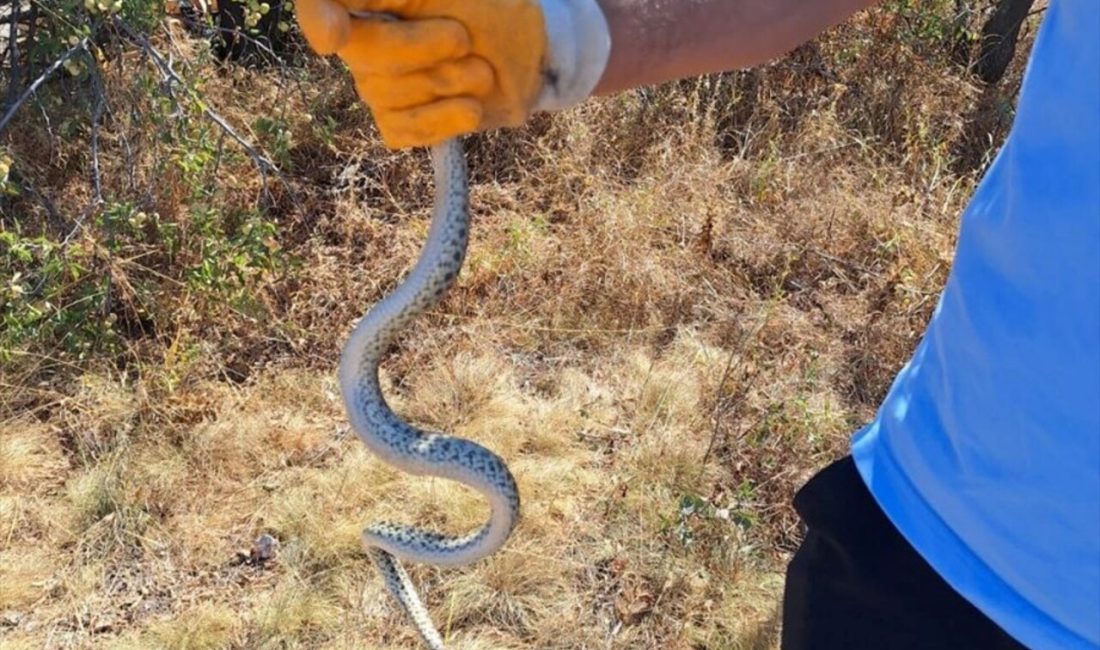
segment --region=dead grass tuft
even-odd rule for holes
[[[12,546],[0,551],[0,610],[18,609],[31,605],[50,594],[48,581],[56,568],[57,556],[51,551],[31,546]]]
[[[170,650],[214,650],[231,646],[238,642],[240,623],[236,611],[219,605],[198,605],[169,620],[160,621],[150,625],[146,634],[135,642],[134,647],[142,647],[140,643]]]
[[[4,435],[0,440],[0,493],[40,494],[46,491],[69,466],[60,446],[57,433],[42,425],[25,421],[16,421],[8,424]]]

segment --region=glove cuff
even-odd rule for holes
[[[610,55],[611,39],[606,19],[596,0],[539,0],[547,32],[547,55],[543,70],[543,85],[535,105],[535,110],[553,111],[565,109],[580,103],[590,96],[603,75]]]

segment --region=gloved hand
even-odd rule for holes
[[[371,109],[386,145],[393,148],[429,145],[465,133],[523,123],[534,109],[556,110],[578,103],[590,94],[604,71],[611,46],[607,24],[595,0],[298,0],[298,20],[310,45],[320,54],[336,53],[348,64],[360,96]],[[400,19],[393,21],[354,17],[356,11],[389,13]]]

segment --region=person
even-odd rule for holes
[[[1013,129],[963,214],[953,268],[922,340],[898,376],[872,422],[853,437],[851,455],[824,469],[796,494],[795,504],[808,530],[788,569],[783,606],[783,649],[1100,648],[1100,4],[1093,0],[1052,0],[1045,12],[1022,85]],[[709,72],[748,67],[774,59],[872,3],[863,0],[300,0],[297,11],[303,33],[316,51],[345,61],[389,148],[429,145],[456,135],[521,124],[535,111],[562,109],[602,94]],[[360,19],[351,12],[394,13],[399,21]]]

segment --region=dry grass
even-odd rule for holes
[[[459,529],[476,525],[485,514],[478,498],[437,481],[418,481],[393,471],[366,454],[344,427],[331,374],[303,371],[272,374],[246,388],[211,387],[212,417],[175,432],[182,445],[144,431],[86,469],[69,464],[31,424],[12,424],[4,453],[24,469],[5,475],[7,491],[43,468],[66,478],[51,490],[20,489],[10,497],[26,517],[48,504],[65,517],[37,523],[55,543],[31,544],[33,525],[10,521],[5,554],[2,603],[14,642],[22,632],[57,645],[97,642],[109,647],[264,647],[285,644],[313,647],[392,647],[413,642],[404,621],[392,610],[357,544],[360,527],[379,518],[413,519]],[[728,356],[684,329],[656,356],[641,346],[627,346],[592,363],[520,377],[508,358],[469,349],[450,360],[440,355],[406,383],[396,406],[422,422],[482,441],[509,458],[525,498],[524,520],[507,550],[466,572],[411,567],[432,609],[457,647],[603,647],[611,637],[619,647],[735,647],[770,623],[781,580],[747,527],[731,518],[682,516],[678,504],[684,494],[706,493],[722,478],[717,464],[699,465],[712,436],[707,402],[723,373]],[[282,541],[277,561],[259,566],[242,560],[251,540],[265,531]]]
[[[979,95],[959,72],[906,46],[886,12],[875,13],[761,71],[695,80],[597,102],[519,131],[472,138],[474,241],[459,284],[437,312],[418,322],[383,369],[396,409],[417,422],[478,440],[507,458],[523,490],[524,519],[505,551],[460,571],[410,566],[435,619],[455,649],[543,648],[762,649],[775,647],[784,562],[801,534],[788,500],[811,471],[844,452],[849,434],[866,420],[919,336],[950,264],[957,215],[976,177],[975,123],[996,142],[1004,124],[989,126]],[[282,195],[273,208],[281,245],[299,264],[254,296],[268,311],[260,318],[226,307],[215,321],[187,295],[164,294],[170,318],[153,337],[134,337],[127,363],[73,363],[58,351],[0,371],[0,644],[12,648],[415,648],[409,628],[390,605],[357,542],[360,528],[387,517],[462,530],[486,515],[480,499],[445,482],[414,480],[375,461],[347,431],[333,375],[339,347],[355,319],[411,267],[427,225],[427,169],[422,155],[383,153],[342,75],[320,64],[289,91],[276,74],[231,72],[206,82],[206,95],[239,125],[274,104],[284,107],[297,143],[290,151],[297,199]],[[243,204],[255,198],[259,182],[245,159],[227,161],[226,183]],[[266,563],[248,559],[250,543],[265,532],[280,540],[278,557]],[[43,186],[72,186],[74,172],[42,165]],[[321,115],[341,124],[327,140],[317,134]],[[180,209],[166,189],[159,210]]]

